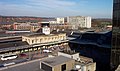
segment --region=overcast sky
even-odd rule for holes
[[[111,18],[112,14],[112,0],[0,0],[0,15],[11,16],[29,16],[46,17],[57,17],[74,16],[90,16],[94,18]]]

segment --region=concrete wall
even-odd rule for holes
[[[70,58],[77,60],[79,59],[79,53],[73,54],[72,55],[61,52],[58,52],[58,57],[60,55]]]
[[[88,64],[87,64],[83,66],[80,67],[82,68],[78,70],[81,71],[96,71],[96,63],[90,63]]]
[[[74,68],[75,62],[75,60],[72,60],[61,64],[54,67],[53,66],[53,71],[61,71],[61,66],[64,64],[66,64],[66,71],[69,71]]]
[[[87,65],[86,66],[86,71],[89,71],[87,70],[91,71],[95,71],[96,69],[96,63],[92,63]]]

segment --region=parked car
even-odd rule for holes
[[[27,57],[27,54],[25,54],[21,53],[23,54],[19,54],[20,57]]]
[[[43,50],[43,52],[44,52],[48,53],[53,51],[49,50]]]

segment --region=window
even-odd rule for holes
[[[66,64],[63,64],[61,68],[62,71],[65,71],[66,69]]]
[[[40,43],[42,40],[43,39],[40,39]]]
[[[32,40],[32,43],[34,43],[34,40]]]

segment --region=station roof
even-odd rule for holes
[[[44,45],[53,45],[53,44],[62,43],[62,42],[68,42],[68,40],[61,40],[61,41],[56,41],[56,42],[49,42],[49,43],[38,43],[38,44],[29,45],[27,42],[24,41],[14,42],[13,43],[4,43],[4,44],[0,44],[0,45],[6,45],[0,48],[0,54],[1,52],[13,51],[13,50],[26,49],[26,48],[32,48],[33,47],[33,48],[38,46],[44,46]],[[7,46],[6,46],[7,45]]]
[[[1,43],[0,46],[0,52],[10,51],[15,50],[28,48],[31,46],[29,45],[28,44],[28,43],[24,41],[19,41],[17,42],[5,43]]]

